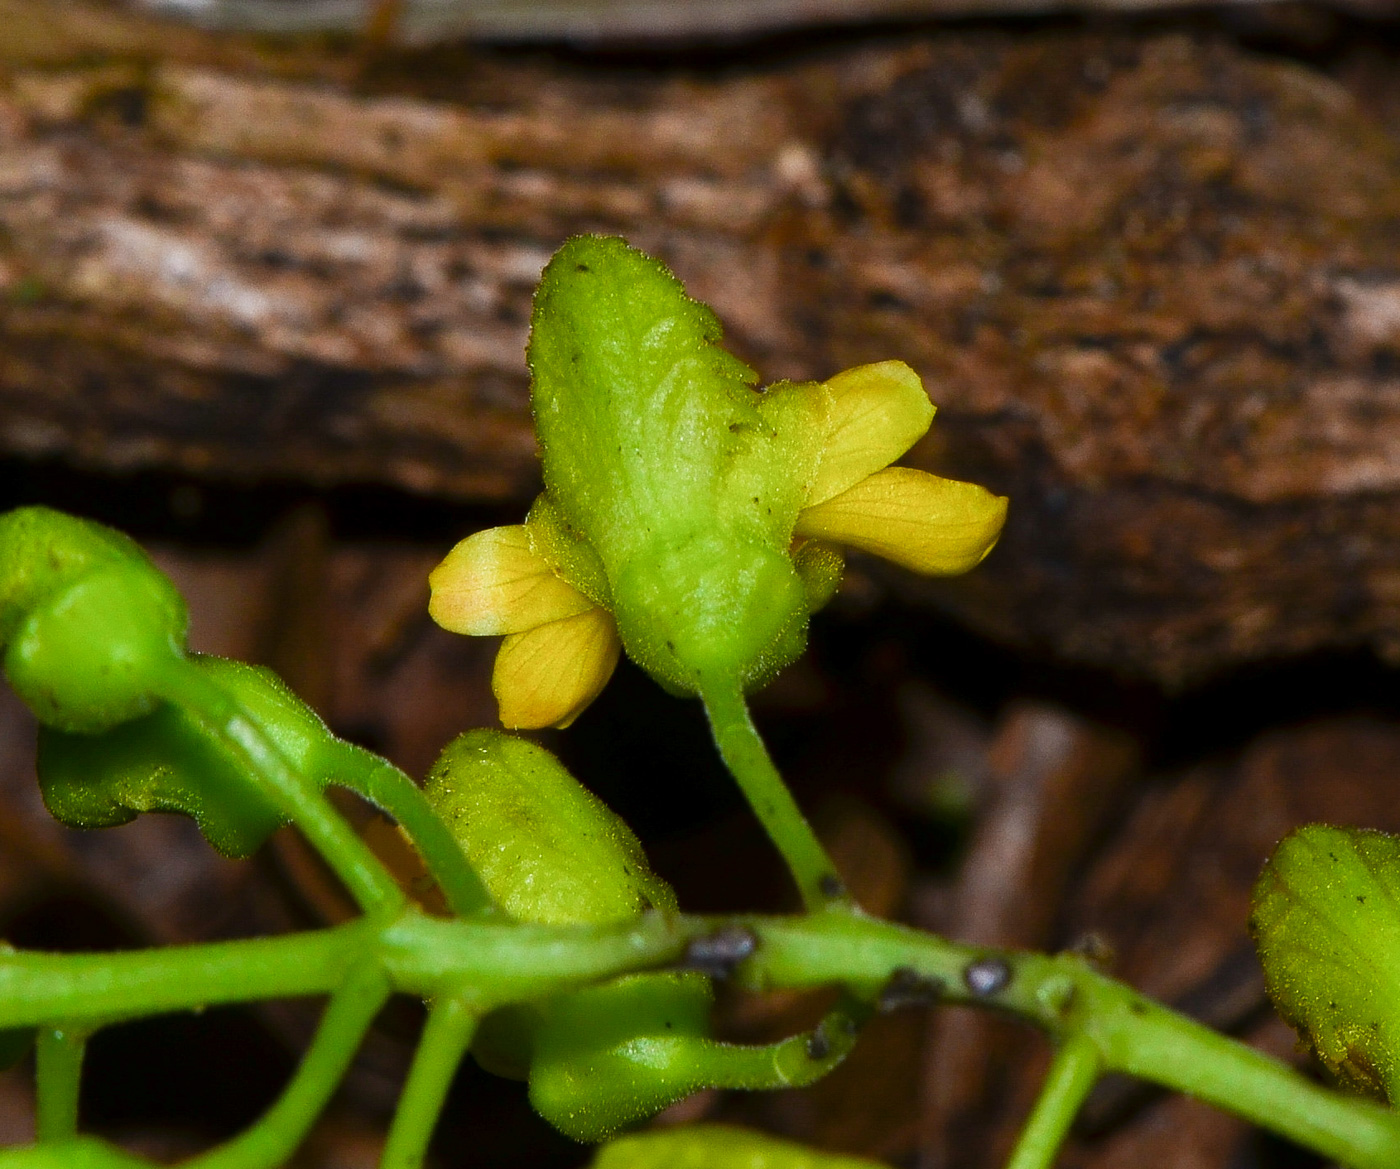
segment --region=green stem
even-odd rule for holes
[[[376,934],[371,924],[361,919],[336,928],[270,938],[101,954],[54,954],[20,951],[0,954],[0,1017],[12,1026],[40,1026],[56,1018],[91,1023],[277,997],[317,995],[331,992],[344,981],[350,969],[374,951]]]
[[[1217,1105],[1354,1169],[1391,1169],[1400,1164],[1400,1113],[1317,1086],[1276,1060],[1184,1018],[1091,969],[1077,958],[991,950],[959,944],[853,912],[737,919],[648,916],[622,927],[549,927],[488,918],[449,920],[430,918],[409,908],[388,924],[365,918],[337,928],[276,938],[101,955],[0,953],[0,1027],[49,1026],[58,1018],[78,1026],[211,1004],[330,992],[366,963],[383,970],[394,989],[424,997],[452,996],[473,1012],[680,961],[692,942],[699,961],[709,936],[723,930],[730,949],[736,927],[752,932],[757,948],[735,971],[737,981],[753,990],[843,986],[866,1001],[920,997],[993,1008],[1040,1026],[1063,1042],[1091,1043],[1106,1070],[1132,1074]]]
[[[421,1169],[432,1134],[453,1078],[475,1031],[477,1016],[469,1001],[450,995],[432,1004],[387,1140],[380,1169]]]
[[[741,970],[745,984],[753,988],[810,988],[842,983],[873,997],[897,974],[903,987],[915,980],[950,1002],[988,1007],[1016,1015],[1064,1039],[1079,1035],[1090,1039],[1101,1054],[1104,1070],[1124,1072],[1197,1097],[1355,1169],[1391,1169],[1400,1164],[1400,1114],[1374,1103],[1325,1089],[1272,1058],[1181,1016],[1091,969],[1075,957],[999,951],[959,945],[931,935],[856,915],[826,915],[819,917],[755,920],[750,924],[758,940],[758,951]]]
[[[71,1139],[77,1131],[82,1066],[90,1029],[67,1022],[52,1026],[39,1028],[36,1038],[37,1138],[41,1143]]]
[[[351,790],[394,819],[406,832],[432,876],[437,882],[454,915],[463,917],[481,913],[492,908],[492,899],[451,832],[429,804],[421,789],[401,770],[370,752],[347,745],[348,749],[342,752],[334,782]]]
[[[812,912],[835,908],[850,908],[850,899],[831,859],[813,831],[772,762],[762,739],[754,726],[745,700],[738,685],[721,685],[703,688],[702,698],[719,752],[767,833],[781,853],[796,882],[805,908]]]
[[[677,961],[688,937],[707,929],[707,923],[652,915],[625,925],[564,927],[516,923],[498,918],[458,920],[434,919],[408,908],[387,925],[364,917],[338,927],[268,938],[101,954],[53,954],[22,951],[0,952],[0,1028],[44,1025],[57,1018],[89,1023],[272,998],[328,994],[344,983],[353,969],[369,962],[382,966],[396,991],[428,997],[467,987],[489,1005],[530,999],[558,990]]]
[[[0,1149],[0,1169],[160,1169],[155,1163],[135,1156],[97,1139],[80,1137],[66,1141],[13,1148]]]
[[[1066,1037],[1056,1053],[1043,1088],[1030,1118],[1007,1165],[1007,1169],[1050,1169],[1079,1108],[1097,1080],[1101,1069],[1101,1056],[1095,1043],[1084,1034]]]
[[[357,971],[333,994],[313,1042],[281,1097],[258,1122],[228,1143],[186,1163],[186,1169],[273,1169],[285,1163],[300,1145],[345,1074],[370,1024],[391,993],[389,983],[382,971],[369,966]]]
[[[161,696],[190,715],[214,741],[220,742],[262,788],[274,805],[298,828],[332,868],[360,907],[367,912],[392,912],[404,904],[405,896],[379,861],[319,790],[297,774],[276,746],[228,693],[188,659],[180,658],[170,666]]]

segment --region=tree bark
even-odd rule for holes
[[[1400,146],[1383,123],[1400,87],[1361,90],[1207,34],[958,31],[882,36],[711,67],[449,49],[367,58],[356,45],[214,37],[96,8],[0,0],[0,446],[107,470],[157,466],[208,477],[378,483],[455,499],[526,501],[537,483],[523,353],[531,290],[550,251],[575,231],[617,232],[664,258],[725,321],[732,346],[771,379],[822,377],[854,363],[901,356],[922,372],[941,413],[911,462],[981,480],[1014,497],[1004,543],[971,578],[930,584],[891,576],[897,587],[1012,645],[1176,684],[1259,658],[1365,644],[1400,653]]]

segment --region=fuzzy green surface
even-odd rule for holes
[[[41,506],[27,506],[0,515],[0,648],[8,644],[29,610],[44,597],[73,582],[96,567],[120,563],[151,564],[145,553],[128,537],[102,525]]]
[[[615,238],[583,236],[569,240],[548,264],[536,295],[529,348],[533,403],[547,491],[565,522],[594,548],[606,576],[621,637],[629,655],[673,691],[695,693],[702,678],[724,677],[751,682],[767,676],[802,652],[808,612],[804,588],[787,554],[791,534],[817,464],[825,431],[826,399],[817,385],[783,385],[758,394],[755,373],[720,347],[721,329],[712,311],[690,298],[665,266]]]
[[[1268,991],[1277,1008],[1314,1049],[1320,1060],[1349,1086],[1396,1101],[1400,1083],[1400,895],[1400,838],[1375,831],[1308,825],[1285,838],[1267,864],[1255,888],[1251,925],[1265,971]]]
[[[431,772],[424,792],[435,811],[445,821],[497,903],[515,919],[546,924],[604,924],[627,921],[652,908],[674,910],[677,902],[668,885],[652,873],[638,841],[624,822],[581,784],[547,751],[526,740],[490,730],[472,730],[447,746]]]

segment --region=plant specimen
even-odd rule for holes
[[[938,1001],[994,1007],[1044,1028],[1057,1048],[1044,1088],[1012,1157],[1013,1169],[1049,1167],[1085,1094],[1105,1071],[1127,1072],[1216,1103],[1356,1169],[1400,1165],[1400,1117],[1384,1105],[1329,1089],[1155,1004],[1077,958],[971,947],[870,917],[857,908],[777,772],[748,714],[745,695],[802,653],[809,618],[835,591],[845,547],[873,551],[920,572],[964,572],[996,542],[1007,503],[979,487],[890,466],[928,426],[933,412],[914,373],[896,361],[858,368],[823,382],[754,388],[757,376],[721,348],[719,324],[661,265],[615,239],[583,237],[567,242],[544,273],[528,349],[546,487],[522,525],[469,536],[433,575],[432,614],[450,629],[504,637],[493,680],[507,726],[567,725],[601,689],[623,649],[667,689],[703,702],[720,752],[791,871],[805,909],[791,916],[685,914],[625,824],[537,744],[497,731],[471,730],[448,745],[422,787],[383,759],[339,739],[268,670],[186,652],[184,602],[131,541],[89,522],[35,507],[0,516],[0,640],[7,677],[41,722],[39,778],[48,807],[64,823],[97,829],[152,810],[188,814],[220,852],[246,857],[280,824],[293,824],[331,866],[362,912],[348,924],[278,937],[112,954],[0,953],[0,1031],[36,1041],[38,1143],[0,1153],[0,1166],[138,1166],[146,1163],[79,1130],[80,1076],[87,1037],[118,1019],[282,996],[328,995],[319,1030],[280,1099],[247,1131],[186,1163],[201,1169],[272,1169],[290,1158],[334,1091],[378,1009],[394,993],[421,997],[429,1012],[382,1154],[385,1169],[421,1166],[451,1079],[468,1052],[489,1070],[527,1080],[534,1107],[565,1134],[600,1146],[598,1169],[762,1164],[777,1169],[848,1169],[857,1163],[723,1127],[619,1135],[668,1104],[708,1085],[755,1090],[812,1082],[840,1062],[873,1012]],[[1393,844],[1348,836],[1349,851],[1307,837],[1271,864],[1256,926],[1289,967],[1270,963],[1290,1014],[1308,1026],[1324,998],[1335,1016],[1318,1052],[1368,1086],[1391,1086],[1388,968],[1344,1003],[1325,992],[1376,930],[1336,916],[1336,900],[1391,897],[1386,883],[1355,893],[1313,873],[1319,848],[1364,885]],[[750,989],[837,987],[836,1006],[813,1030],[765,1046],[723,1043],[710,1034],[711,987],[721,978]],[[330,785],[348,788],[398,821],[442,890],[448,912],[431,915],[400,888],[325,796]]]

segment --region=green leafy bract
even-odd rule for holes
[[[809,611],[806,591],[788,554],[796,519],[820,458],[829,395],[817,384],[784,384],[757,393],[754,372],[720,347],[721,329],[712,311],[687,296],[680,283],[662,264],[613,237],[577,237],[564,244],[545,270],[536,298],[528,357],[533,379],[532,393],[547,492],[567,528],[587,540],[602,567],[623,643],[629,655],[673,691],[693,694],[715,680],[753,685],[801,653]],[[598,585],[570,579],[586,595],[597,596]],[[568,579],[568,560],[555,566]]]
[[[1311,1046],[1323,1064],[1352,1089],[1400,1100],[1400,844],[1400,838],[1375,831],[1308,825],[1285,838],[1266,865],[1255,888],[1251,924],[1265,972],[1268,991],[1276,1007]]]
[[[123,723],[103,734],[79,734],[41,727],[37,768],[44,802],[55,818],[74,828],[99,828],[124,824],[143,812],[176,812],[191,816],[210,843],[226,857],[250,856],[283,821],[283,817],[241,767],[184,710],[164,704],[147,716]],[[335,738],[317,715],[270,670],[216,657],[196,656],[193,663],[226,690],[301,775],[320,788],[332,779],[340,753],[358,749]]]

